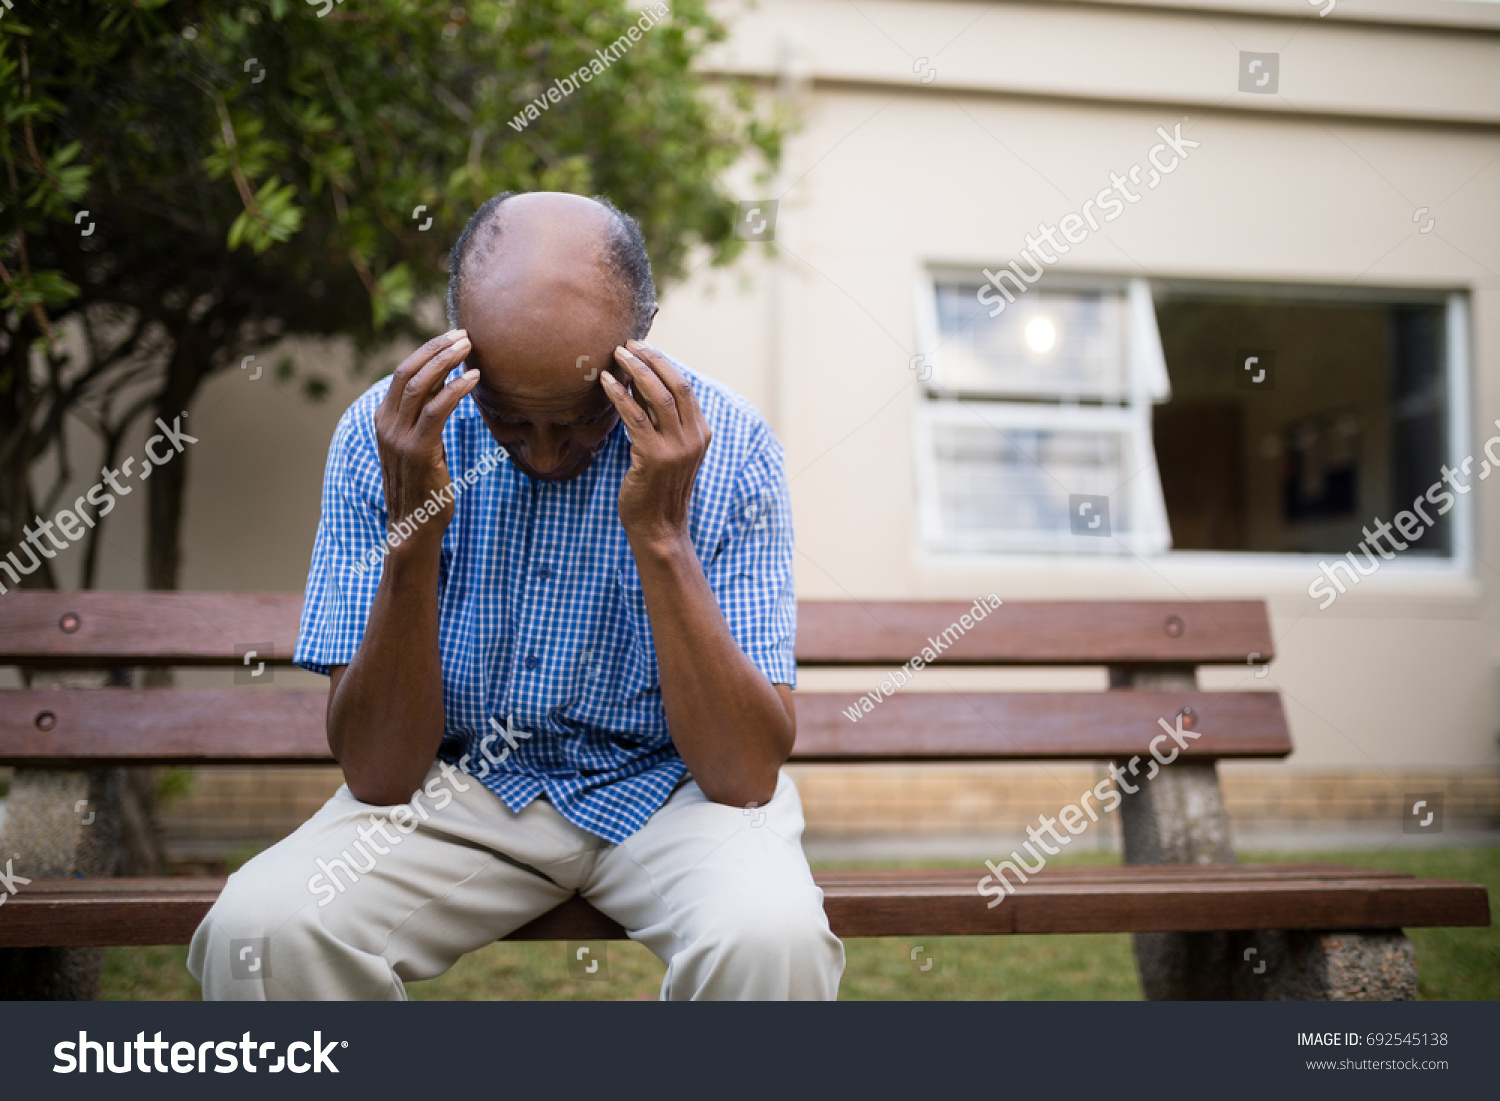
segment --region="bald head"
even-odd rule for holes
[[[614,348],[644,334],[656,309],[649,267],[635,224],[608,204],[571,194],[542,192],[499,196],[477,211],[453,252],[448,308],[454,323],[468,332],[473,348],[466,365],[482,374],[472,396],[493,433],[525,474],[551,480],[573,477],[585,470],[617,420],[597,378],[611,363]]]
[[[517,193],[504,191],[485,202],[469,220],[452,251],[446,304],[449,324],[459,327],[461,306],[474,273],[488,263],[499,249],[511,248],[511,230],[541,227],[582,231],[578,243],[585,251],[602,252],[600,259],[629,300],[635,324],[631,337],[644,338],[656,309],[655,287],[645,243],[637,223],[603,196],[590,199],[568,193],[550,192]]]

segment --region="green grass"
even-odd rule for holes
[[[957,937],[859,939],[846,941],[847,965],[841,991],[843,1000],[1128,1000],[1141,998],[1128,935],[1080,935],[1072,936]],[[566,946],[560,943],[497,943],[467,956],[442,977],[408,985],[412,1000],[654,1000],[665,968],[645,947],[629,942],[611,942],[607,949],[608,981],[583,981],[568,974]],[[1500,926],[1482,929],[1408,929],[1417,953],[1420,997],[1431,1000],[1500,1000]],[[1322,861],[1409,871],[1423,876],[1482,883],[1490,890],[1492,917],[1500,923],[1500,846],[1482,849],[1288,854],[1242,854],[1242,862]],[[102,997],[112,1000],[193,1000],[200,995],[185,967],[186,947],[111,949],[107,954]],[[1064,864],[1112,862],[1110,856],[1082,854]]]

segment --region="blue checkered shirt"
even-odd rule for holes
[[[662,805],[687,772],[669,733],[644,593],[617,511],[618,490],[631,458],[624,425],[617,425],[589,469],[569,482],[542,482],[524,475],[498,452],[475,405],[465,397],[442,431],[451,478],[463,488],[442,542],[438,600],[446,732],[438,755],[463,767],[517,812],[542,794],[576,826],[616,844],[630,836]],[[792,523],[782,448],[751,404],[724,386],[683,368],[714,434],[691,497],[690,536],[732,635],[749,659],[774,683],[796,685]],[[331,445],[295,663],[317,673],[350,662],[360,644],[382,572],[387,516],[373,418],[390,380],[372,386],[342,417]]]

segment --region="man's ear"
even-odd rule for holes
[[[645,332],[638,339],[645,339],[649,334],[650,330],[655,318],[659,312],[659,304],[654,306],[651,315],[646,324]]]

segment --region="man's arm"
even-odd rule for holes
[[[351,793],[364,802],[381,805],[405,802],[421,783],[440,746],[445,720],[439,642],[439,574],[442,536],[456,511],[450,500],[425,521],[413,521],[414,532],[388,553],[360,647],[347,665],[332,667],[327,719],[329,746],[343,769]],[[478,380],[474,370],[444,386],[445,377],[467,354],[471,345],[459,329],[426,343],[399,366],[375,418],[389,522],[394,524],[428,503],[433,492],[450,484],[441,433],[448,416]]]
[[[768,802],[774,792],[778,771],[790,754],[796,732],[791,688],[773,684],[747,657],[733,637],[697,557],[688,530],[689,504],[696,475],[712,435],[686,379],[664,355],[634,340],[615,357],[634,385],[633,395],[607,372],[600,374],[607,394],[629,429],[633,461],[621,486],[619,511],[641,578],[658,659],[662,697],[672,738],[691,773],[709,799],[733,806]]]

